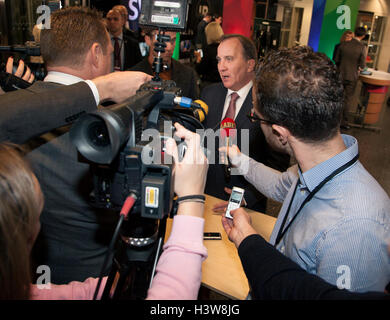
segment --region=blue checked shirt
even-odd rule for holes
[[[276,248],[297,263],[304,269],[319,276],[330,283],[355,292],[376,291],[383,292],[385,287],[390,281],[390,259],[387,248],[390,242],[390,198],[379,184],[365,169],[361,163],[358,161],[325,184],[303,208]],[[341,153],[303,173],[299,170],[296,164],[283,173],[272,169],[242,155],[236,163],[246,163],[245,168],[239,167],[247,180],[266,196],[283,203],[270,240],[274,244],[297,182],[299,183],[285,226],[287,226],[308,194],[328,175],[358,155],[358,142],[353,136],[343,135],[343,139],[347,149]]]

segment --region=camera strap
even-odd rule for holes
[[[314,196],[325,184],[338,174],[353,165],[359,159],[359,153],[354,158],[340,167],[335,170],[318,184],[309,194],[305,199],[285,229],[283,229],[289,215],[290,210],[297,190],[298,184],[300,184],[300,180],[298,179],[291,199],[288,208],[281,225],[275,242],[275,246],[277,246],[288,230],[296,218],[303,208]]]

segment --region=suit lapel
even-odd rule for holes
[[[249,113],[252,107],[252,89],[250,89],[242,106],[235,120],[237,128],[244,127],[248,127],[245,124],[248,120],[247,116]]]
[[[209,105],[208,123],[209,128],[213,128],[214,130],[218,130],[221,121],[227,90],[223,85],[220,85],[220,89],[219,90],[215,90],[215,93],[212,99],[210,99],[211,105]]]

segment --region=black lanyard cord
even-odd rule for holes
[[[284,230],[283,229],[288,217],[290,210],[297,188],[298,184],[300,183],[299,178],[295,187],[294,192],[290,201],[287,211],[280,228],[275,242],[275,246],[279,244],[279,243],[286,233],[300,212],[303,208],[314,196],[323,186],[335,176],[346,169],[354,164],[359,158],[359,153],[353,159],[346,163],[342,166],[338,168],[334,171],[317,185],[315,189],[307,196],[290,222]]]

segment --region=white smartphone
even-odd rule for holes
[[[240,207],[242,199],[243,199],[244,193],[245,190],[241,188],[237,187],[233,187],[230,197],[227,209],[225,215],[226,217],[231,219],[233,218],[230,213],[230,211],[234,210]]]

